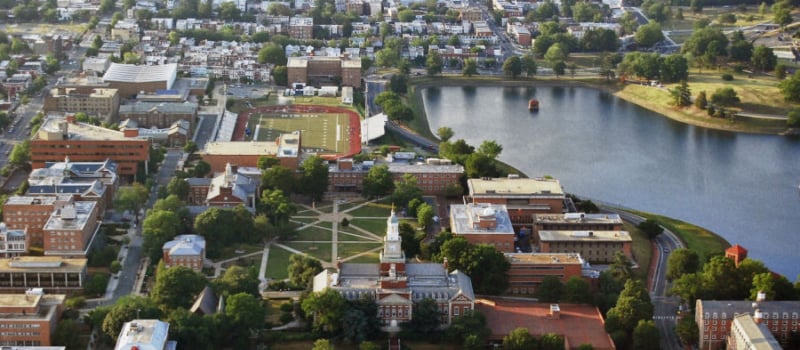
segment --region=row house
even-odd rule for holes
[[[303,17],[297,16],[290,18],[288,29],[288,34],[290,38],[297,39],[313,39],[313,18],[309,17]]]
[[[127,42],[131,41],[138,42],[140,38],[139,33],[140,29],[136,20],[134,19],[122,19],[124,20],[118,21],[114,27],[111,31],[111,39],[123,42]]]
[[[157,30],[171,30],[175,28],[175,20],[172,18],[152,18],[150,22],[151,22],[151,28],[153,28]]]
[[[429,52],[436,52],[444,59],[456,58],[459,59],[464,59],[478,56],[478,53],[474,53],[468,48],[457,48],[453,46],[449,45],[439,46],[439,47],[431,45],[429,48]]]
[[[432,22],[428,28],[428,34],[452,35],[465,34],[469,33],[471,28],[471,24],[467,22],[460,24],[450,24],[448,23]]]
[[[377,33],[377,31],[376,26],[374,26],[368,23],[357,22],[352,24],[353,29],[352,34],[353,36],[360,35],[371,35]],[[351,38],[352,41],[355,38]]]
[[[472,34],[473,33],[475,37],[484,38],[494,37],[494,33],[487,23],[488,22],[482,21],[472,22],[473,28]]]
[[[517,43],[523,46],[531,46],[531,32],[528,28],[523,25],[515,23],[507,23],[507,32],[513,37],[517,40]]]
[[[270,34],[276,34],[280,33],[284,34],[288,34],[288,29],[290,20],[290,16],[272,16],[264,15],[257,18],[260,23],[267,27]]]
[[[90,16],[95,16],[99,11],[99,5],[89,3],[82,1],[62,0],[57,2],[58,6],[56,9],[58,18],[61,21],[68,21],[72,20],[76,13],[86,13]]]

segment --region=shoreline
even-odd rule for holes
[[[409,101],[412,105],[421,107],[414,110],[416,114],[424,119],[417,122],[415,126],[420,127],[424,125],[427,132],[422,135],[429,138],[433,136],[420,94],[422,89],[432,87],[461,86],[479,87],[486,86],[498,86],[521,87],[525,86],[574,87],[592,88],[612,94],[616,97],[675,121],[686,124],[708,129],[738,133],[760,134],[782,136],[797,134],[798,130],[793,130],[784,126],[754,125],[750,123],[738,122],[708,117],[693,106],[683,109],[678,109],[671,106],[658,105],[641,98],[630,92],[625,92],[625,86],[621,86],[613,80],[607,81],[600,78],[589,78],[585,79],[564,77],[560,79],[524,78],[518,78],[518,80],[509,80],[503,77],[475,76],[471,77],[455,76],[442,76],[438,77],[420,77],[412,78],[409,84],[413,93],[409,93]]]

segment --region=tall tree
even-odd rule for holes
[[[134,213],[137,224],[140,210],[143,207],[149,196],[149,190],[140,183],[135,183],[131,186],[123,187],[118,190],[114,202],[114,204],[117,209],[122,211],[129,210]]]
[[[272,224],[273,225],[279,228],[283,228],[288,224],[290,216],[296,212],[296,207],[284,193],[279,189],[270,190],[266,189],[262,191],[261,202],[261,206]]]
[[[428,53],[426,60],[426,71],[429,76],[434,76],[441,73],[443,68],[443,58],[439,55],[437,51],[432,51]]]
[[[558,302],[563,293],[564,286],[561,282],[558,277],[554,276],[546,276],[539,285],[536,289],[535,294],[537,299],[541,302],[550,303],[554,302]]]
[[[310,288],[314,277],[321,272],[323,268],[319,260],[310,257],[305,255],[297,254],[290,255],[290,262],[288,268],[288,272],[291,283],[298,287],[308,289]]]
[[[592,299],[591,287],[585,279],[577,276],[573,276],[567,280],[567,281],[564,285],[563,291],[564,291],[562,299],[566,302],[575,303],[590,303]]]
[[[440,127],[437,131],[436,133],[439,138],[442,142],[448,142],[454,135],[454,134],[453,130],[449,127]]]
[[[30,160],[30,140],[27,139],[22,142],[15,145],[14,146],[10,155],[8,159],[9,164],[19,167],[27,167]]]
[[[431,333],[437,330],[440,325],[441,319],[441,314],[437,302],[430,298],[424,298],[412,307],[412,316],[411,321],[403,326],[414,333],[425,334]]]
[[[658,349],[659,339],[659,331],[653,320],[640,320],[633,331],[633,350],[651,350]]]
[[[239,293],[230,296],[226,299],[225,314],[233,323],[235,329],[239,328],[246,331],[250,329],[259,329],[263,328],[266,310],[260,298],[248,293]]]
[[[505,60],[503,64],[503,70],[506,75],[511,77],[512,79],[516,79],[520,75],[522,71],[522,66],[520,58],[517,56],[511,56]]]
[[[153,262],[158,261],[162,255],[162,248],[165,243],[173,239],[180,231],[182,226],[177,213],[173,211],[161,210],[151,210],[143,223],[142,230],[144,239],[142,249],[145,254],[150,257]]]
[[[533,55],[531,54],[526,54],[520,58],[521,71],[525,73],[526,77],[530,77],[536,75],[538,68],[537,64]]]
[[[640,26],[636,32],[634,40],[638,46],[645,47],[651,47],[664,39],[664,37],[661,26],[658,22],[652,21],[650,23]]]
[[[477,152],[482,154],[494,160],[498,156],[499,156],[503,149],[502,145],[498,144],[495,140],[484,140],[478,149]]]
[[[301,302],[302,310],[308,315],[313,317],[312,329],[319,334],[338,334],[341,328],[341,322],[347,303],[340,293],[332,289],[328,288],[320,292],[316,292],[312,293]]]
[[[700,266],[699,257],[694,250],[684,248],[680,248],[671,252],[667,261],[667,269],[666,274],[667,280],[672,281],[683,275],[697,272]]]
[[[296,179],[294,178],[295,173],[291,169],[281,166],[276,165],[267,168],[262,172],[261,183],[262,188],[269,189],[279,189],[285,194],[290,194],[294,192]]]
[[[388,166],[384,165],[377,165],[369,169],[363,181],[363,189],[362,194],[370,199],[384,196],[392,192],[394,188],[394,180],[392,175],[389,171]]]
[[[185,200],[188,198],[190,187],[187,181],[181,178],[173,177],[167,185],[166,189],[168,194],[175,195],[181,200]]]
[[[244,267],[234,265],[226,269],[222,277],[213,281],[214,288],[217,293],[225,295],[232,295],[240,293],[247,293],[258,297],[259,278],[258,280],[258,271],[256,266]]]
[[[259,63],[269,63],[275,65],[282,66],[286,66],[287,58],[285,53],[281,46],[274,44],[269,44],[271,45],[266,45],[259,50],[258,55],[258,59]]]
[[[777,62],[777,58],[774,53],[772,49],[767,47],[763,45],[759,45],[754,49],[751,60],[754,67],[759,70],[763,72],[769,71],[773,70]]]
[[[536,348],[536,339],[529,333],[528,329],[523,327],[519,327],[511,331],[508,335],[503,338],[503,350],[527,350]]]
[[[194,301],[196,295],[205,287],[206,283],[205,277],[194,271],[184,266],[176,266],[168,268],[163,267],[163,261],[157,271],[156,280],[151,294],[152,300],[166,310],[172,310],[180,307],[188,309]]]
[[[539,339],[539,343],[538,350],[559,350],[564,349],[564,338],[560,335],[553,333],[546,333]]]
[[[328,167],[323,159],[318,156],[312,156],[305,160],[302,165],[303,175],[301,181],[303,188],[303,193],[315,200],[320,200],[327,189],[328,185]]]
[[[462,74],[465,76],[470,77],[478,74],[478,66],[477,61],[473,58],[469,58],[464,61],[464,66],[462,70]]]
[[[391,198],[394,204],[402,208],[406,206],[410,200],[422,197],[422,191],[418,186],[416,177],[410,174],[404,174],[399,180],[395,181],[394,190]]]

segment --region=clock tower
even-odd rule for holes
[[[387,220],[387,232],[384,238],[384,248],[380,255],[381,267],[381,271],[389,271],[394,266],[395,272],[404,271],[404,266],[400,266],[405,264],[405,256],[402,250],[401,238],[399,234],[399,220],[393,207],[390,217]]]

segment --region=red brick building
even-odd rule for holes
[[[72,196],[68,195],[56,196],[10,196],[3,206],[3,213],[4,221],[9,229],[26,229],[30,246],[42,248],[44,244],[43,239],[43,229],[53,212],[67,204],[72,203]]]
[[[44,254],[50,256],[75,257],[86,257],[89,250],[99,229],[99,224],[97,218],[97,202],[77,201],[56,210],[48,220],[43,229],[44,250]]]
[[[212,172],[224,172],[228,164],[239,167],[257,167],[259,158],[264,157],[269,157],[278,159],[279,165],[294,170],[298,169],[299,163],[299,158],[301,147],[301,135],[299,131],[283,134],[279,138],[274,141],[256,142],[247,142],[237,141],[225,142],[212,142],[207,144],[205,148],[200,154],[204,161],[210,164]]]
[[[289,57],[287,65],[288,84],[297,83],[312,84],[331,83],[336,82],[335,77],[341,77],[341,86],[350,86],[356,88],[361,88],[361,59],[342,57],[305,56],[303,57]]]
[[[394,162],[373,164],[369,166],[362,164],[353,164],[352,159],[338,160],[336,166],[330,169],[328,175],[328,191],[335,192],[355,191],[359,192],[363,190],[363,181],[371,166],[386,165],[395,180],[400,180],[406,173],[414,176],[420,189],[427,195],[443,195],[448,187],[459,183],[459,179],[463,174],[464,170],[463,166],[455,164],[410,164],[406,162]]]
[[[770,301],[760,300],[756,302],[731,300],[727,301],[711,301],[698,299],[696,302],[695,319],[699,332],[699,349],[718,349],[723,348],[729,335],[735,317],[744,314],[751,314],[756,323],[765,325],[778,341],[785,343],[791,334],[798,331],[798,322],[800,322],[800,301]]]
[[[495,246],[498,251],[510,253],[515,251],[515,234],[505,206],[482,203],[471,203],[464,205],[450,205],[450,224],[451,232],[456,235],[462,236],[468,240],[471,244],[487,244]]]
[[[494,178],[472,179],[468,180],[469,197],[473,203],[488,203],[505,205],[513,225],[517,229],[523,226],[531,227],[533,223],[533,215],[545,213],[552,214],[561,214],[566,211],[564,204],[566,197],[558,180],[542,178],[521,178],[511,175],[507,178]]]
[[[737,244],[725,250],[725,257],[734,261],[736,267],[738,267],[741,261],[747,258],[748,251],[743,247]]]
[[[0,294],[0,346],[52,346],[52,336],[64,310],[65,295],[46,295],[40,290],[30,290],[23,294]]]
[[[175,266],[183,266],[198,272],[202,270],[206,254],[206,244],[205,240],[202,236],[194,235],[178,235],[171,241],[165,243],[162,249],[164,263],[167,268]]]
[[[632,239],[630,235],[627,231],[543,231],[537,233],[540,252],[545,253],[575,253],[579,254],[588,261],[594,263],[608,263],[613,262],[616,253],[620,252],[632,259]]]
[[[514,294],[522,294],[533,295],[543,279],[549,276],[556,276],[563,284],[573,277],[581,277],[583,269],[585,263],[579,254],[557,253],[505,253],[506,259],[511,263],[511,267],[509,271],[509,291]]]

